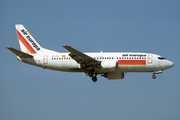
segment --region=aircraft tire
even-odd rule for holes
[[[153,74],[152,78],[155,79],[156,79],[156,75]]]
[[[97,77],[95,75],[93,78],[92,76],[92,81],[95,82],[97,81]]]
[[[93,77],[93,73],[91,72],[88,73],[89,77]]]

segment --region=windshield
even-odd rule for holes
[[[158,57],[158,59],[163,60],[167,58],[162,57]]]

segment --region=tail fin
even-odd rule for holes
[[[22,24],[16,24],[15,27],[16,29],[19,42],[21,51],[29,54],[36,54],[42,50],[42,48],[37,42],[26,29]]]

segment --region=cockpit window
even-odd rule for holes
[[[158,57],[158,59],[163,60],[167,58],[162,57]]]

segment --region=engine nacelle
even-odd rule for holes
[[[101,68],[104,69],[109,69],[116,70],[118,66],[117,61],[102,61],[101,64]]]
[[[106,73],[103,75],[101,75],[108,79],[123,79],[124,77],[124,72],[112,72],[110,73]]]

